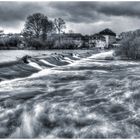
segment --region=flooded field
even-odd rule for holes
[[[78,51],[66,52],[43,52],[33,54],[25,52],[18,53],[18,60],[15,59],[16,53],[12,52],[12,62],[6,53],[0,53],[1,60],[0,67],[0,137],[3,138],[140,138],[140,62],[128,61],[123,61],[115,59],[114,60],[113,51],[103,52],[96,54],[92,51]],[[28,61],[28,63],[24,63],[20,58],[26,54],[33,56]]]

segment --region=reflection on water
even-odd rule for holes
[[[3,138],[140,138],[140,93],[139,95],[140,87],[140,63],[138,62],[114,60],[106,60],[106,58],[113,58],[113,51],[99,53],[98,55],[91,52],[82,52],[48,55],[42,55],[32,58],[29,62],[29,64],[24,64],[23,62],[19,62],[2,65],[0,68],[0,80],[1,78],[0,87],[0,137]]]

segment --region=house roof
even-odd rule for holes
[[[91,36],[91,37],[96,39],[100,39],[104,40],[106,38],[102,35],[97,33]]]
[[[116,33],[115,33],[109,29],[107,28],[103,30],[104,31],[99,32],[99,34],[104,35],[116,36]]]

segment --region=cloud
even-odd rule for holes
[[[45,14],[52,20],[57,17],[61,17],[66,21],[68,28],[72,28],[74,30],[79,32],[86,33],[96,32],[97,29],[100,30],[105,27],[108,27],[113,29],[118,32],[119,32],[132,28],[140,28],[140,2],[116,2],[118,1],[112,2],[80,2],[66,2],[62,1],[58,2],[50,2],[52,1],[46,2],[18,2],[11,2],[2,2],[1,0],[0,5],[0,26],[1,26],[8,31],[9,30],[20,30],[22,29],[27,16],[37,12],[40,12]]]
[[[68,21],[69,20],[71,20],[73,22],[87,22],[92,21],[92,22],[103,19],[109,19],[108,15],[109,16],[122,16],[135,17],[140,17],[140,2],[68,2],[57,2],[53,3],[54,2],[50,3],[50,6],[55,8],[56,9],[60,12],[61,10],[61,13],[65,12],[66,14],[66,18],[69,17]],[[83,20],[84,19],[86,20]]]
[[[110,2],[103,3],[105,2],[101,3],[97,3],[99,4],[96,9],[99,13],[102,13],[106,15],[119,16],[127,16],[131,17],[135,16],[136,17],[140,17],[140,2],[134,1],[136,2],[132,2],[132,1],[130,2],[114,2],[108,3]]]

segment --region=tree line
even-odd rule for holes
[[[42,49],[48,48],[48,49],[53,47],[54,46],[53,41],[49,41],[48,38],[48,34],[55,33],[57,33],[59,37],[58,42],[58,47],[60,43],[60,34],[63,33],[64,33],[64,29],[66,28],[66,24],[64,20],[61,18],[55,18],[54,20],[50,20],[47,16],[41,13],[35,13],[33,14],[28,16],[26,19],[23,30],[21,32],[22,37],[16,36],[14,34],[12,35],[9,34],[8,36],[4,37],[3,38],[1,34],[0,40],[0,44],[1,48],[2,46],[6,48],[4,49],[10,49],[11,46],[16,47],[22,42],[23,43],[25,48],[29,48]]]

